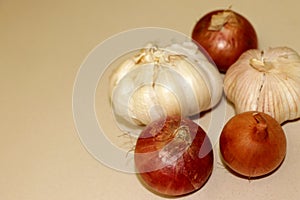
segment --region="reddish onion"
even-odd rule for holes
[[[182,119],[177,116],[170,116],[163,119],[156,120],[148,125],[141,133],[137,141],[135,149],[135,163],[137,171],[141,180],[148,189],[153,192],[161,195],[172,196],[177,196],[187,194],[197,190],[205,184],[211,174],[213,167],[213,152],[211,142],[202,128],[190,119]]]
[[[237,60],[242,53],[249,49],[255,49],[258,47],[257,36],[254,28],[250,22],[246,18],[239,14],[231,10],[217,10],[208,13],[198,20],[192,32],[192,39],[196,42],[207,51],[210,56],[217,66],[220,72],[225,73],[230,66]]]
[[[286,152],[286,138],[283,129],[277,121],[269,115],[262,112],[249,111],[234,116],[227,122],[222,131],[220,138],[220,151],[225,164],[234,171],[241,175],[249,178],[267,175],[277,169],[284,159]]]

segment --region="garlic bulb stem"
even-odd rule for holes
[[[263,60],[259,60],[255,58],[251,59],[250,60],[250,66],[259,71],[260,72],[266,72],[272,68],[273,68],[271,64],[264,61]]]

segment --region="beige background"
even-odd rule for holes
[[[248,18],[256,28],[262,48],[287,45],[300,52],[300,32],[299,3],[295,0],[286,0],[218,1],[186,0],[182,1],[160,0],[147,1],[139,0],[116,1],[52,0],[0,0],[0,87],[1,91],[0,104],[1,113],[0,118],[1,127],[0,150],[0,199],[6,200],[65,199],[79,200],[114,199],[162,199],[143,188],[134,174],[121,173],[104,166],[86,151],[79,138],[74,125],[72,110],[72,92],[75,79],[81,64],[91,50],[98,44],[114,34],[133,28],[151,26],[170,28],[189,35],[196,20],[209,11],[230,6]],[[218,163],[210,180],[200,191],[181,199],[286,199],[295,200],[299,196],[300,178],[299,166],[300,140],[299,131],[300,121],[284,125],[288,141],[288,150],[286,159],[281,168],[269,177],[251,182],[236,177],[229,173]],[[233,111],[228,107],[228,117]]]

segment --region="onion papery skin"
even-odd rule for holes
[[[135,157],[134,155],[136,169],[140,179],[149,190],[159,195],[166,196],[179,196],[188,194],[201,188],[208,181],[213,169],[213,159],[214,159],[212,146],[210,141],[204,130],[199,125],[187,118],[182,119],[180,116],[168,116],[166,117],[152,122],[142,131],[137,141],[135,148]],[[180,132],[182,126],[185,131]]]
[[[279,123],[272,117],[266,113],[253,111],[250,111],[238,114],[231,118],[225,125],[221,133],[219,142],[222,159],[226,166],[243,177],[248,178],[259,178],[270,174],[276,170],[284,160],[286,153],[286,149],[287,143],[285,134]]]
[[[192,38],[200,47],[205,49],[212,59],[218,68],[221,73],[225,73],[230,66],[239,58],[241,54],[247,50],[252,49],[258,49],[258,40],[256,32],[253,26],[245,17],[238,13],[231,10],[216,10],[206,14],[198,20],[192,31]],[[210,30],[212,16],[219,14],[224,12],[231,12],[232,16],[220,29],[214,30]]]

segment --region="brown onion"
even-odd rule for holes
[[[250,22],[244,17],[236,12],[229,10],[216,10],[211,12],[210,12],[200,18],[194,27],[192,33],[192,39],[196,41],[200,46],[206,50],[213,60],[217,66],[220,72],[226,72],[229,67],[237,60],[242,53],[249,49],[256,49],[258,46],[257,36],[254,28]]]
[[[182,119],[177,116],[173,116],[157,120],[151,123],[143,130],[138,139],[136,144],[134,157],[135,161],[136,169],[142,181],[148,189],[160,195],[175,196],[187,194],[197,190],[205,184],[211,174],[213,167],[213,152],[211,142],[202,128],[190,119]]]
[[[269,115],[261,112],[249,111],[234,116],[227,122],[222,131],[220,138],[220,151],[225,164],[234,171],[241,175],[249,178],[267,175],[277,169],[284,159],[286,152],[286,138],[283,129],[277,121]]]

